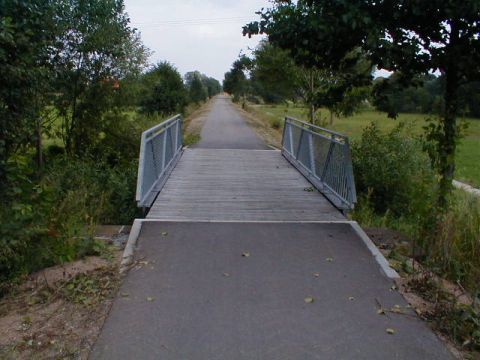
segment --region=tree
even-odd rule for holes
[[[218,94],[222,91],[222,87],[219,81],[213,78],[209,77],[205,75],[202,75],[201,79],[204,86],[206,88],[208,97],[210,98]]]
[[[21,148],[41,142],[40,121],[40,112],[47,102],[48,80],[51,76],[51,69],[49,65],[50,50],[54,43],[55,35],[55,29],[53,20],[54,6],[52,2],[43,0],[19,1],[0,0],[0,146],[0,189],[4,188],[3,184],[6,179],[6,167],[9,158]]]
[[[275,47],[266,41],[262,41],[253,53],[254,57],[251,73],[251,79],[254,92],[261,96],[266,103],[277,103],[294,97],[297,79],[297,69],[293,60],[290,56],[287,51]]]
[[[244,27],[244,34],[266,33],[270,42],[284,49],[290,50],[297,62],[306,66],[335,70],[348,53],[357,48],[361,48],[371,61],[380,68],[401,72],[405,86],[417,75],[439,71],[445,78],[444,107],[439,124],[431,124],[427,138],[435,143],[436,148],[434,162],[440,176],[438,204],[442,209],[447,207],[447,196],[451,189],[455,168],[455,152],[460,130],[455,119],[459,110],[458,89],[465,83],[480,79],[480,6],[477,0],[467,0],[460,2],[453,0],[412,1],[404,0],[397,1],[323,0],[302,0],[296,1],[276,1],[273,8],[261,11],[261,21],[251,23]]]
[[[231,70],[225,74],[223,85],[223,89],[230,94],[234,96],[234,100],[244,97],[247,93],[250,85],[247,77],[246,72],[249,71],[252,65],[252,60],[245,55],[241,55],[233,64]]]
[[[156,113],[163,115],[169,115],[175,112],[182,112],[186,103],[186,89],[180,74],[174,66],[167,62],[160,62],[144,75],[141,81],[143,86],[142,97],[140,103],[143,112],[151,114]]]
[[[67,153],[82,155],[91,144],[97,140],[103,124],[102,117],[114,104],[114,98],[119,80],[131,74],[138,74],[145,65],[148,52],[141,43],[135,30],[129,27],[129,19],[124,10],[123,0],[61,0],[57,15],[57,25],[58,29],[57,44],[52,60],[56,75],[55,80],[55,88],[58,95],[55,99],[55,104],[62,119],[62,133]]]
[[[208,90],[204,83],[202,79],[204,75],[203,75],[198,71],[193,71],[185,74],[184,78],[190,102],[198,103],[206,100],[208,96]]]

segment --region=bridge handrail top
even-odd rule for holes
[[[148,136],[157,132],[157,131],[167,127],[172,124],[177,120],[183,116],[180,114],[178,114],[174,116],[150,128],[142,132],[142,138],[148,139],[147,138]]]
[[[313,129],[327,133],[344,139],[344,140],[348,140],[348,136],[344,134],[331,130],[303,121],[291,116],[285,116],[285,120],[289,120],[302,124],[304,127],[311,128],[306,130],[308,130]]]

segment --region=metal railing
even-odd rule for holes
[[[180,114],[163,122],[158,125],[147,130],[142,133],[139,161],[138,172],[136,196],[137,206],[144,208],[152,207],[151,206],[157,195],[164,185],[170,173],[175,166],[182,152],[182,128],[183,120]]]
[[[352,210],[356,202],[356,193],[348,138],[341,134],[286,116],[282,142],[282,153],[289,162],[294,166],[321,192],[338,208],[342,210]]]

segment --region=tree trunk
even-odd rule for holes
[[[458,100],[457,91],[459,83],[459,77],[456,62],[457,61],[455,45],[458,38],[458,28],[452,23],[449,60],[445,73],[446,85],[444,97],[445,105],[445,110],[442,122],[443,133],[441,135],[439,141],[439,170],[440,178],[438,204],[441,209],[446,209],[448,200],[448,196],[452,188],[452,183],[455,171],[455,161],[456,143],[458,135],[457,133],[456,116],[458,108]]]
[[[332,111],[330,109],[330,125],[332,126],[334,122],[334,115]]]
[[[40,117],[38,117],[36,125],[36,155],[37,169],[39,173],[41,173],[43,168],[43,164],[42,139],[42,126]]]

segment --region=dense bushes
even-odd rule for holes
[[[92,236],[93,228],[97,223],[118,224],[130,223],[137,214],[134,198],[136,175],[136,161],[112,167],[102,161],[70,159],[61,156],[47,167],[43,178],[37,185],[31,172],[28,158],[18,157],[8,164],[15,168],[9,172],[7,191],[3,198],[5,201],[0,209],[1,226],[0,231],[0,284],[19,275],[24,274],[55,264],[73,260],[95,252],[95,243]]]
[[[409,130],[407,125],[401,123],[394,130],[387,134],[382,134],[376,124],[372,123],[364,129],[360,142],[353,144],[352,149],[357,189],[362,194],[368,194],[370,203],[377,213],[391,212],[397,216],[409,216],[415,214],[423,214],[429,210],[428,205],[435,189],[435,180],[428,157],[422,150],[421,142],[406,135]]]
[[[450,205],[445,212],[436,210],[437,179],[433,172],[427,155],[422,150],[421,141],[410,136],[408,126],[401,124],[389,133],[382,133],[373,122],[364,131],[360,140],[352,145],[353,163],[359,200],[353,217],[363,225],[369,227],[387,227],[402,231],[422,249],[421,260],[439,273],[446,275],[454,281],[459,281],[467,288],[474,292],[479,290],[480,274],[480,200],[462,192],[453,192],[449,199]]]

